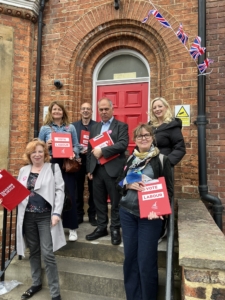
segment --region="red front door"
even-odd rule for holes
[[[129,144],[128,149],[131,154],[135,145],[133,141],[133,130],[139,123],[143,123],[147,122],[148,118],[148,83],[137,83],[133,84],[112,85],[108,86],[98,86],[97,91],[97,101],[103,97],[109,98],[113,102],[114,108],[114,114],[115,118],[119,120],[128,124],[129,136]],[[100,121],[99,115],[96,109],[97,113],[96,120]]]

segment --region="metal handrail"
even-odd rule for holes
[[[12,239],[13,232],[12,228],[13,220],[13,211],[11,211],[8,216],[8,211],[4,208],[3,215],[3,227],[2,232],[1,259],[1,260],[0,281],[4,281],[5,277],[5,272],[6,270],[17,253],[16,248],[16,231],[14,234],[15,239]],[[7,223],[9,223],[9,228],[7,228]],[[7,246],[8,248],[8,254],[7,251]],[[17,219],[15,222],[16,227],[16,223]],[[13,248],[12,250],[11,252],[11,248]],[[6,230],[9,229],[8,231]]]
[[[171,210],[172,212],[170,216],[169,214],[168,221],[167,241],[167,249],[166,268],[166,279],[165,296],[165,300],[173,300],[174,298],[174,273],[173,269],[174,251],[174,197],[172,197],[171,202]],[[174,170],[172,170],[173,182],[173,186],[174,184]]]

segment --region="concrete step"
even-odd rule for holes
[[[82,293],[74,291],[65,290],[61,290],[61,296],[63,300],[75,300],[73,299],[80,300],[125,300],[120,298],[115,298],[102,296],[84,293]],[[10,292],[4,295],[0,296],[0,300],[20,300],[22,294],[31,286],[25,285],[20,285]],[[48,288],[44,288],[32,297],[32,300],[46,300],[51,299]]]
[[[126,298],[118,298],[102,296],[84,293],[82,293],[74,291],[65,290],[61,290],[61,294],[62,300],[115,300],[123,300]],[[0,300],[20,300],[23,293],[25,291],[31,286],[27,285],[22,284],[17,287],[10,292],[1,296],[0,295]],[[49,300],[51,299],[48,288],[44,288],[31,298],[33,299],[31,300]],[[159,287],[158,296],[158,300],[164,300],[165,291],[164,287]],[[175,300],[179,300],[182,298],[177,294],[176,290],[175,296]]]
[[[95,227],[91,226],[88,221],[88,217],[84,217],[84,221],[79,227],[77,231],[78,235],[78,239],[75,243],[68,241],[68,236],[69,236],[68,230],[64,230],[68,242],[67,245],[56,252],[56,255],[71,257],[76,257],[96,260],[100,260],[119,263],[123,263],[124,258],[123,249],[123,242],[118,246],[113,246],[111,243],[110,230],[109,235],[96,240],[91,242],[86,240],[85,236],[90,233],[94,231]],[[167,243],[165,238],[158,246],[158,260],[160,268],[165,268],[166,264],[166,247]],[[174,261],[177,262],[178,260],[178,254],[175,250],[174,257]]]
[[[123,274],[122,265],[113,263],[78,258],[64,257],[57,256],[57,262],[61,287],[62,291],[62,296],[66,291],[75,292],[96,296],[103,297],[98,299],[125,299],[123,280]],[[22,260],[13,259],[13,261],[7,270],[5,280],[18,280],[24,284],[24,291],[31,286],[30,264],[27,258],[26,258]],[[165,292],[165,269],[159,268],[159,295],[158,299],[162,300]],[[179,285],[176,283],[175,290],[176,295],[175,300],[179,300]],[[43,287],[47,288],[47,279],[43,268]],[[64,300],[69,300],[74,298],[68,298],[65,295]],[[10,298],[12,292],[8,294]],[[2,299],[8,299],[7,297]]]

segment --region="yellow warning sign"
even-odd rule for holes
[[[189,117],[188,113],[187,112],[183,106],[182,105],[176,116],[176,117],[180,118],[178,117]]]
[[[175,117],[180,118],[182,121],[182,125],[185,126],[190,126],[190,105],[176,105],[175,108]]]

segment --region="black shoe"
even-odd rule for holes
[[[62,300],[60,295],[56,297],[53,297],[52,300]]]
[[[97,223],[97,219],[96,221],[95,217],[89,217],[89,223],[93,226],[97,226],[98,224]]]
[[[40,286],[31,286],[27,291],[22,294],[21,299],[28,299],[30,298],[35,294],[42,289],[42,285],[38,285]]]
[[[92,241],[90,240],[95,240],[101,237],[107,236],[108,234],[107,228],[103,229],[101,229],[97,227],[94,231],[94,232],[88,235],[86,235],[86,240]]]
[[[121,237],[120,230],[118,229],[114,229],[116,230],[112,230],[111,233],[111,241],[112,245],[119,245],[121,242]]]

